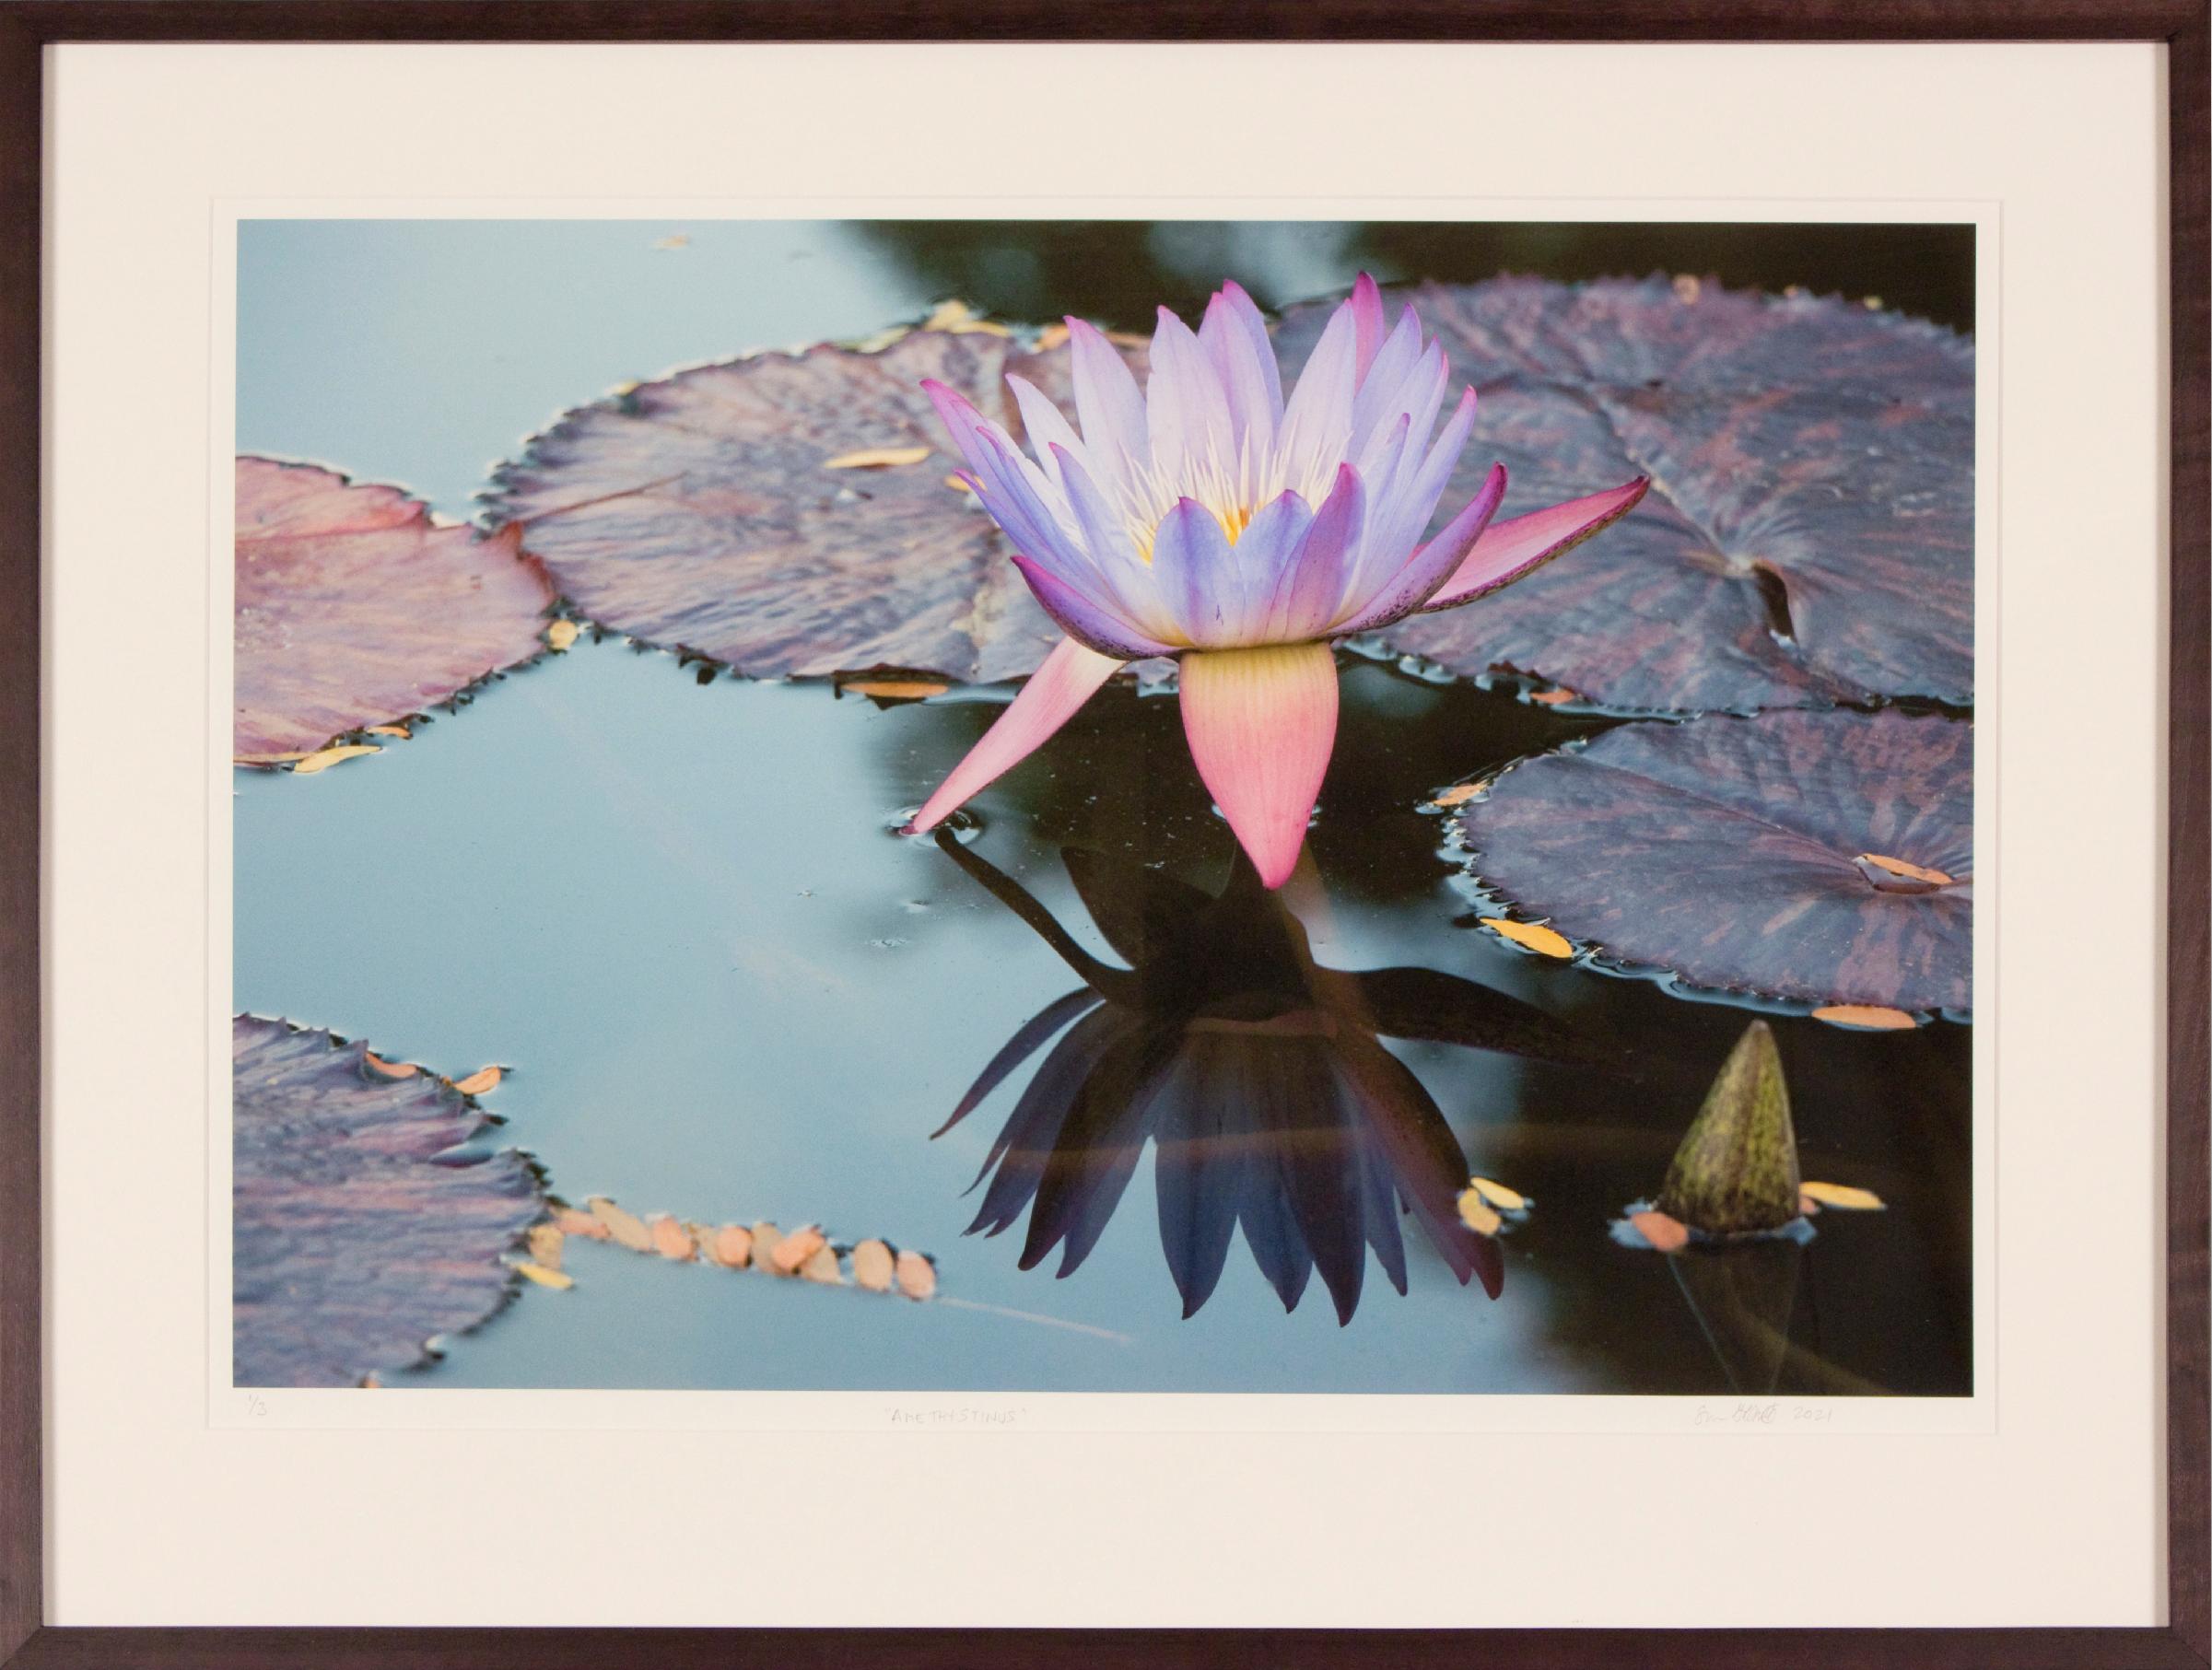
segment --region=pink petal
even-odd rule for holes
[[[1278,887],[1292,875],[1332,751],[1338,714],[1338,677],[1333,655],[1326,644],[1305,643],[1186,654],[1180,660],[1180,703],[1186,733],[1199,772],[1268,888]]]
[[[1378,287],[1371,274],[1362,273],[1356,282],[1348,303],[1354,320],[1356,349],[1356,377],[1363,380],[1384,340],[1387,320]]]
[[[1453,576],[1423,606],[1432,611],[1461,604],[1517,579],[1622,518],[1642,498],[1649,485],[1648,478],[1640,477],[1619,487],[1566,502],[1488,527]]]
[[[959,806],[1047,741],[1123,663],[1098,654],[1071,638],[1058,644],[997,720],[976,743],[907,826],[907,834],[927,833]]]

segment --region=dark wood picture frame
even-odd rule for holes
[[[2113,1670],[2203,1670],[2212,1660],[2207,1591],[2207,1106],[2212,914],[2207,787],[2212,778],[2212,347],[2207,99],[2212,15],[2205,0],[1128,0],[1084,7],[1060,0],[0,0],[0,565],[14,628],[0,643],[0,1664],[18,1670],[68,1666],[593,1666],[644,1661],[659,1665],[943,1666],[1057,1661],[1080,1665],[1469,1665],[1496,1656],[1527,1669],[1587,1664],[1752,1666],[2106,1666]],[[42,48],[71,41],[2149,41],[2168,47],[2171,438],[2169,672],[2166,1243],[2167,1626],[2145,1629],[1367,1631],[738,1629],[64,1629],[43,1625],[40,692]],[[2094,1558],[2098,1528],[2082,1526],[2084,1558]]]

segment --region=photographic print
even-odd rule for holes
[[[235,1386],[977,1393],[1559,1394],[1965,1397],[1973,1393],[1974,228],[1938,223],[257,218],[237,226],[230,1328]]]

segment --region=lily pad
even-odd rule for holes
[[[337,736],[399,719],[450,698],[492,672],[531,658],[543,648],[544,613],[555,596],[546,576],[512,533],[484,540],[467,527],[435,525],[426,506],[392,486],[357,484],[318,466],[240,456],[236,462],[234,755],[259,763],[311,753]]]
[[[961,464],[919,385],[933,377],[1021,433],[1005,374],[1022,374],[1066,408],[1072,403],[1069,352],[972,326],[916,330],[860,347],[824,344],[799,354],[768,353],[684,371],[570,413],[495,474],[488,518],[499,529],[521,527],[566,594],[590,619],[643,640],[703,655],[753,677],[822,676],[886,668],[976,683],[1030,674],[1062,635],[1031,598],[995,525],[950,473]]]
[[[242,1015],[234,1019],[233,1233],[233,1383],[240,1385],[348,1385],[423,1361],[432,1337],[473,1327],[506,1302],[511,1279],[500,1257],[544,1211],[544,1201],[527,1161],[511,1149],[487,1154],[462,1147],[485,1128],[485,1117],[451,1084],[420,1070],[395,1078],[371,1064],[366,1045],[275,1020]]]
[[[1749,718],[1712,716],[1687,722],[1617,726],[1580,746],[1519,762],[1455,812],[1458,837],[1478,883],[1615,963],[1668,972],[1688,987],[1822,1004],[1964,1012],[1972,1009],[1972,725],[1941,717],[1781,710]],[[1937,884],[1866,860],[1877,855],[1950,878]]]
[[[1544,679],[1599,707],[1643,712],[1734,711],[1917,695],[1963,707],[1972,702],[1972,342],[1941,327],[1838,298],[1732,291],[1709,281],[1657,278],[1575,285],[1509,277],[1461,287],[1425,283],[1401,292],[1445,344],[1455,377],[1481,392],[1474,436],[1443,506],[1464,505],[1495,460],[1510,473],[1501,520],[1643,473],[1653,487],[1621,524],[1504,590],[1465,608],[1410,617],[1383,636],[1462,677],[1508,672]],[[1295,365],[1326,320],[1326,305],[1290,311],[1277,333],[1284,362]]]

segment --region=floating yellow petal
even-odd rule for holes
[[[573,646],[579,634],[579,624],[573,620],[564,618],[552,621],[546,628],[545,636],[548,647],[556,652],[565,651]]]
[[[359,756],[382,752],[379,746],[365,744],[344,744],[316,751],[298,759],[292,768],[296,775],[310,775],[319,773],[336,763]]]
[[[1812,1010],[1813,1018],[1841,1026],[1870,1030],[1906,1030],[1914,1028],[1917,1023],[1912,1015],[1897,1009],[1880,1006],[1843,1004],[1825,1006]]]
[[[1849,1210],[1884,1210],[1886,1207],[1882,1199],[1872,1192],[1859,1187],[1808,1180],[1800,1184],[1800,1194],[1822,1206]]]
[[[656,1215],[648,1221],[653,1250],[665,1258],[679,1261],[692,1261],[696,1255],[696,1248],[691,1236],[672,1216]]]
[[[1486,1177],[1475,1176],[1470,1179],[1470,1187],[1491,1205],[1504,1211],[1516,1211],[1525,1209],[1528,1204],[1526,1197],[1506,1185]]]
[[[568,1290],[574,1286],[574,1279],[560,1271],[544,1267],[533,1262],[519,1261],[511,1267],[519,1273],[535,1284],[557,1290]]]
[[[863,449],[840,454],[824,461],[821,467],[833,470],[895,467],[919,463],[931,455],[935,449],[928,445]]]
[[[890,699],[919,700],[945,694],[951,688],[946,682],[917,678],[862,678],[842,681],[837,686],[839,692],[850,692],[873,697]]]
[[[894,1255],[885,1243],[876,1238],[861,1241],[854,1247],[851,1256],[854,1281],[860,1287],[872,1291],[888,1291],[895,1279],[895,1264]]]
[[[1011,336],[1012,333],[1006,326],[982,319],[965,301],[949,299],[940,304],[923,323],[922,329],[955,333],[983,333],[1001,336]]]
[[[1553,929],[1541,925],[1522,923],[1504,918],[1479,918],[1482,926],[1492,928],[1504,938],[1542,955],[1563,959],[1574,956],[1574,948],[1571,942]]]
[[[1430,804],[1443,810],[1457,806],[1473,799],[1488,787],[1488,779],[1456,785],[1439,791]]]
[[[1494,1235],[1502,1226],[1503,1220],[1499,1213],[1484,1202],[1478,1188],[1470,1187],[1459,1194],[1457,1203],[1459,1215],[1468,1227],[1483,1235]]]
[[[591,1212],[604,1225],[606,1232],[617,1244],[634,1251],[646,1252],[653,1249],[653,1235],[643,1221],[603,1197],[594,1197],[588,1203]]]
[[[907,1249],[896,1254],[895,1275],[899,1290],[908,1297],[919,1301],[930,1299],[936,1289],[936,1267],[925,1255]]]
[[[547,1222],[533,1226],[526,1234],[531,1261],[547,1269],[557,1270],[562,1267],[566,1235],[556,1223]]]

